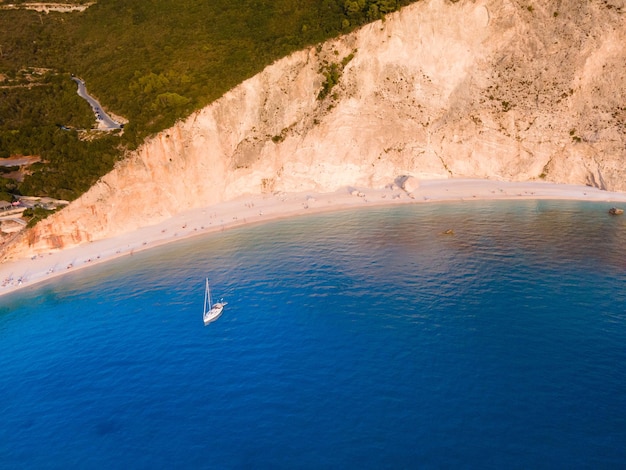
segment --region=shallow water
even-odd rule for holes
[[[4,468],[173,468],[332,468],[477,467],[488,468],[621,467],[626,460],[626,257],[626,218],[608,216],[604,204],[545,201],[500,201],[387,207],[295,218],[188,240],[89,268],[0,299],[0,465]],[[204,328],[201,317],[205,277],[209,275],[214,296],[223,296],[229,303],[219,320]]]

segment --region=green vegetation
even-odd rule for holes
[[[27,227],[33,227],[39,221],[44,219],[56,211],[54,210],[48,210],[41,207],[35,207],[33,208],[29,208],[24,210],[22,214],[24,218],[28,219]]]
[[[0,200],[10,202],[13,200],[12,193],[16,191],[17,187],[17,183],[14,180],[0,176]]]
[[[170,126],[180,119],[220,97],[225,92],[279,58],[302,47],[318,43],[371,21],[412,2],[408,0],[166,0],[99,0],[83,12],[45,14],[27,10],[3,10],[0,16],[0,158],[15,155],[40,155],[43,163],[31,167],[32,172],[15,190],[23,194],[74,200],[113,166],[126,150],[137,148],[146,137]],[[90,93],[98,98],[106,109],[129,120],[122,135],[108,134],[88,139],[78,130],[91,128],[95,122],[89,105],[77,96],[75,83],[70,80],[71,72],[85,80]],[[329,69],[330,79],[338,78],[335,71]]]
[[[318,99],[322,100],[329,94],[332,89],[338,82],[341,76],[342,71],[339,64],[335,63],[331,63],[324,66],[321,71],[325,78],[325,81],[323,82],[322,89],[318,95]]]
[[[354,57],[355,51],[342,59],[341,63],[324,63],[319,72],[325,77],[325,81],[323,82],[322,87],[318,95],[318,99],[322,100],[327,97],[334,86],[339,82],[344,68]]]
[[[577,135],[576,129],[571,129],[569,133],[571,137],[573,142],[578,143],[582,142],[582,138]]]

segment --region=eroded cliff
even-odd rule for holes
[[[554,182],[586,184],[612,190],[626,191],[626,172],[622,164],[626,149],[626,0],[572,0],[528,2],[512,0],[425,0],[340,39],[286,57],[223,96],[220,100],[146,142],[82,197],[3,248],[6,258],[65,247],[122,233],[166,219],[176,213],[254,193],[303,190],[332,191],[347,185],[379,187],[390,183],[401,174],[425,178],[474,177],[519,181],[541,179]],[[336,85],[320,100],[326,71],[343,71]]]

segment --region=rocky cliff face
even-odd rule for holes
[[[613,190],[626,190],[626,171],[622,163],[626,155],[626,0],[543,0],[532,2],[513,0],[425,0],[347,36],[284,58],[223,96],[220,100],[148,141],[78,200],[3,249],[6,257],[58,248],[126,232],[191,208],[209,205],[248,193],[314,190],[328,192],[347,185],[378,187],[388,184],[401,174],[425,178],[476,177],[509,180],[533,180],[585,184]],[[319,95],[331,70],[342,72],[337,84],[321,100]]]

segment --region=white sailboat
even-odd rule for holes
[[[212,304],[210,292],[210,288],[208,278],[206,280],[205,297],[204,301],[203,320],[205,325],[206,325],[214,321],[222,314],[224,306],[226,305],[226,302],[221,301],[217,303]]]

